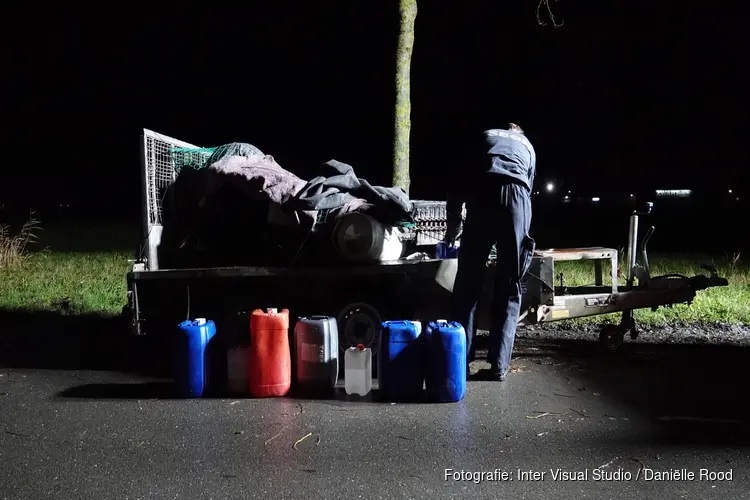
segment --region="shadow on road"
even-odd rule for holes
[[[173,384],[168,382],[148,382],[146,383],[109,383],[87,384],[76,386],[62,391],[59,395],[60,397],[86,399],[108,400],[131,399],[139,400],[150,399],[174,399]]]
[[[129,324],[123,318],[94,315],[71,315],[62,313],[42,311],[21,311],[0,309],[0,366],[12,368],[79,370],[107,370],[150,375],[157,373],[158,360],[153,359],[154,347],[149,339],[130,335]]]
[[[536,372],[549,387],[550,397],[556,390],[590,402],[598,398],[620,408],[634,419],[648,419],[654,442],[743,445],[750,444],[750,413],[745,409],[750,393],[746,383],[750,376],[750,348],[706,345],[663,345],[628,343],[618,354],[603,353],[596,342],[518,339],[515,361],[527,365],[526,371]],[[0,365],[7,368],[114,371],[163,378],[165,360],[157,354],[162,351],[150,344],[148,337],[133,337],[126,322],[119,318],[0,310]],[[160,399],[173,397],[171,384],[159,382],[126,384],[87,384],[65,390],[59,395],[68,398],[121,399]],[[305,395],[293,390],[288,397],[298,400],[312,399],[341,403],[358,399],[375,403],[382,400],[376,391],[366,398],[347,397],[341,387],[335,394],[324,397]],[[516,391],[523,391],[526,373],[512,373],[513,381],[508,383],[509,398]]]
[[[531,343],[519,342],[517,359],[524,359],[531,364],[546,365],[556,376],[557,387],[567,386],[567,392],[585,397],[594,394],[623,408],[636,418],[647,418],[651,423],[652,443],[711,445],[750,445],[750,410],[746,409],[750,392],[746,382],[750,376],[750,349],[746,347],[706,345],[664,345],[629,343],[618,353],[603,353],[596,342],[576,341],[538,341]]]

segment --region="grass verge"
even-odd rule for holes
[[[67,253],[49,252],[37,252],[28,256],[21,264],[0,269],[0,308],[54,311],[70,314],[92,313],[109,315],[119,314],[126,301],[126,285],[125,276],[130,266],[128,260],[133,254],[126,252],[71,252]],[[641,325],[659,326],[682,321],[692,323],[711,323],[750,324],[750,268],[735,259],[712,259],[699,256],[656,256],[652,261],[652,275],[678,273],[690,276],[707,273],[699,267],[701,263],[713,262],[718,268],[721,276],[729,279],[729,287],[713,288],[699,292],[692,306],[676,305],[672,308],[661,308],[654,312],[650,310],[636,310],[636,318]],[[562,272],[565,285],[590,285],[594,280],[594,267],[592,262],[563,262],[556,265],[557,282]],[[576,320],[590,323],[612,321],[609,315]],[[609,275],[605,265],[604,276]]]
[[[94,253],[69,253],[39,252],[31,255],[20,265],[0,270],[0,309],[25,309],[53,311],[69,314],[93,313],[106,315],[119,314],[126,302],[126,275],[131,264],[127,261],[133,256],[129,253],[108,252]]]

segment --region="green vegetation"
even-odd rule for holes
[[[9,225],[4,224],[0,226],[0,269],[19,266],[24,262],[29,255],[29,249],[38,239],[38,233],[40,229],[39,222],[32,213],[29,219],[20,229],[16,234]]]
[[[57,253],[52,251],[36,253],[27,258],[23,265],[0,270],[0,308],[13,309],[21,308],[59,311],[63,313],[86,313],[119,314],[126,302],[126,274],[131,264],[127,261],[133,254],[118,252],[90,253]]]
[[[97,313],[106,315],[119,314],[126,301],[126,284],[125,277],[131,265],[128,260],[133,258],[139,241],[137,228],[87,227],[56,226],[42,228],[34,218],[15,233],[5,226],[5,232],[0,235],[0,248],[3,252],[0,264],[0,309],[18,309],[56,311],[66,314],[87,313]]]
[[[126,301],[126,275],[138,244],[137,230],[129,229],[97,228],[77,229],[51,228],[41,233],[41,242],[25,249],[13,258],[7,257],[0,269],[0,308],[57,311],[68,314],[85,313],[119,314]],[[672,308],[636,311],[636,318],[642,325],[657,326],[680,321],[708,323],[739,323],[750,324],[750,267],[741,263],[738,256],[713,259],[703,256],[683,256],[672,255],[652,257],[652,275],[676,273],[687,275],[706,274],[699,266],[703,263],[712,263],[717,266],[720,275],[727,278],[731,284],[727,287],[713,288],[699,292],[692,306],[676,305]],[[564,285],[572,286],[593,284],[594,280],[594,267],[592,262],[561,262],[556,265],[557,283],[562,272]],[[581,320],[590,322],[613,321],[609,317],[600,316]],[[6,242],[0,242],[0,248],[11,248]],[[606,266],[603,272],[605,277],[610,274]]]

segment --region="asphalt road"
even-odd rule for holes
[[[74,363],[50,363],[61,355],[43,348],[47,356],[10,356],[7,342],[0,360],[8,367],[0,371],[0,499],[103,499],[384,498],[644,499],[748,499],[750,465],[746,383],[750,364],[747,348],[730,348],[635,345],[614,356],[599,354],[594,344],[582,342],[521,341],[511,377],[505,383],[470,381],[466,398],[457,404],[390,404],[373,397],[362,400],[349,399],[342,394],[327,400],[289,398],[266,400],[235,399],[169,400],[169,381],[129,373],[88,369],[84,354]],[[588,474],[585,479],[565,480],[555,476],[555,470]],[[732,473],[726,480],[701,477],[701,469],[711,474]]]

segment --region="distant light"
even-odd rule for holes
[[[593,197],[591,200],[592,202],[597,203],[601,200],[600,199],[599,197]]]
[[[571,192],[569,189],[568,194],[571,194]]]
[[[569,200],[570,197],[567,195],[565,195],[564,198],[565,200]]]
[[[730,188],[728,191],[729,194],[732,194],[733,192],[732,188],[731,190]]]
[[[630,197],[633,198],[634,196],[634,194],[630,194]]]
[[[554,185],[553,183],[549,183],[546,185],[546,189],[548,192],[552,192],[554,189]]]
[[[659,196],[678,197],[682,198],[691,196],[692,192],[691,190],[683,189],[677,189],[673,190],[656,190],[656,195]]]

